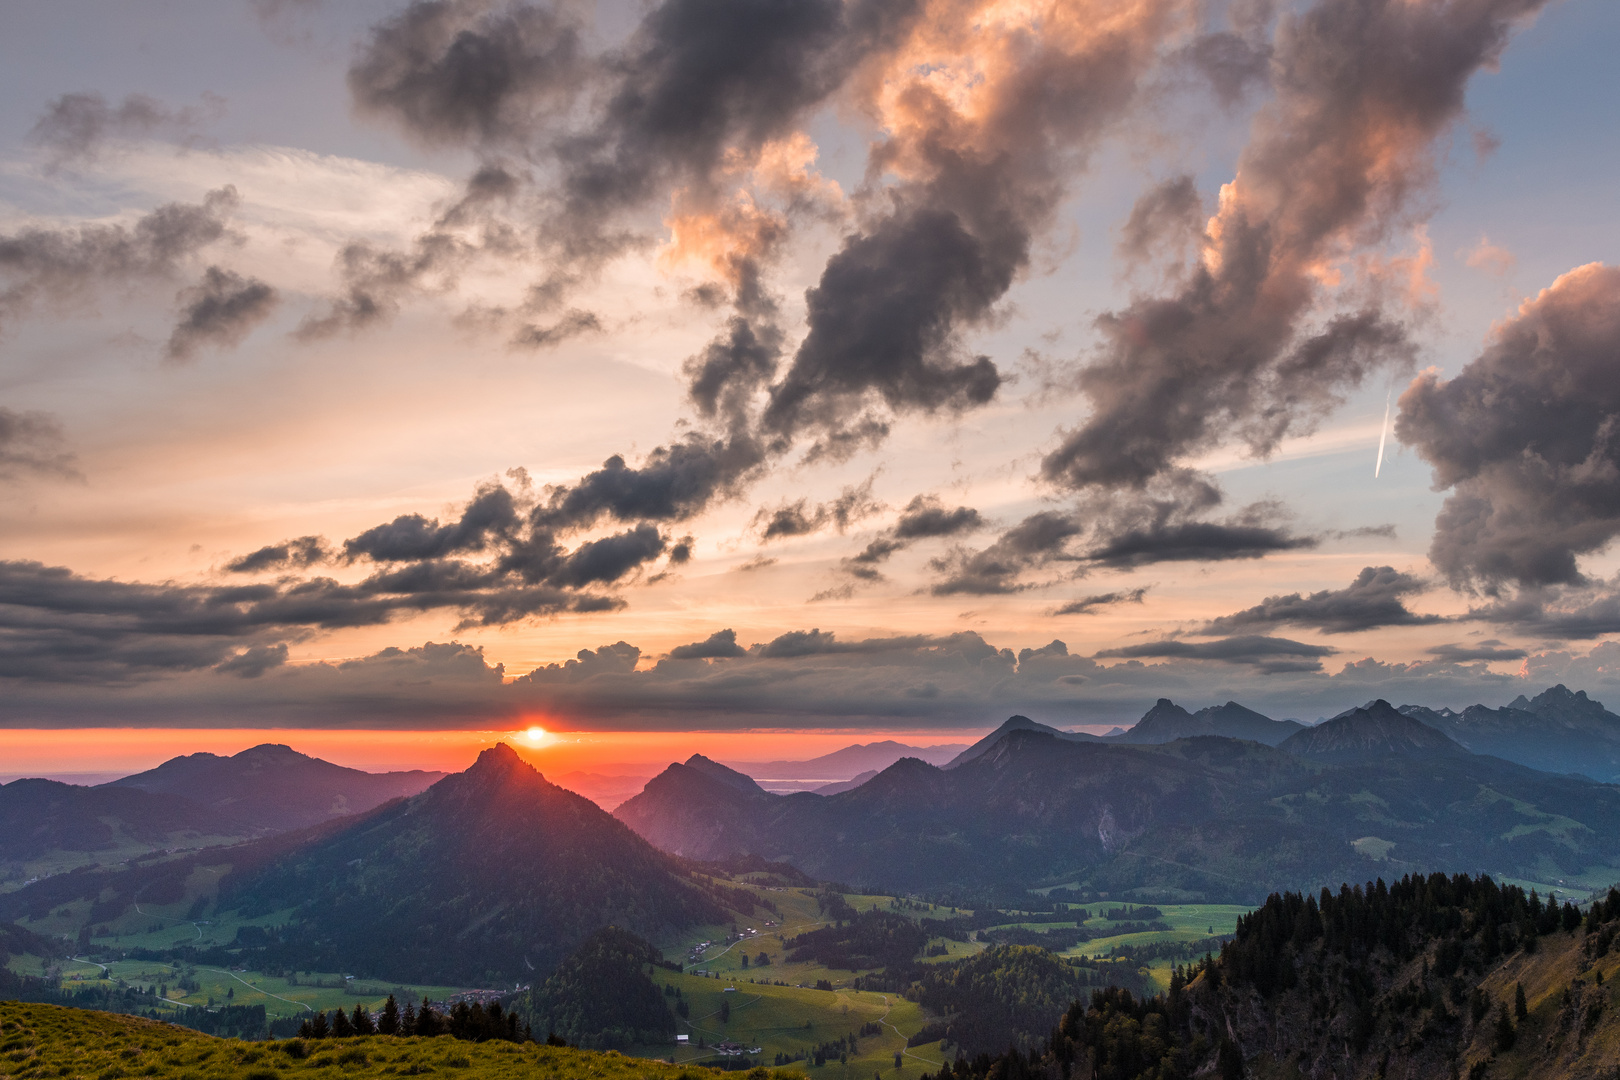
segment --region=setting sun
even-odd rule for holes
[[[545,740],[547,733],[544,729],[538,726],[531,726],[524,732],[524,736],[532,745],[538,745]]]

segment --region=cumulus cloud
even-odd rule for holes
[[[1056,562],[1076,562],[1078,557],[1070,550],[1071,539],[1083,532],[1082,525],[1069,515],[1054,511],[1041,511],[1026,518],[1006,531],[986,548],[975,551],[959,547],[930,562],[929,566],[938,576],[930,588],[934,595],[991,595],[1018,592],[1031,586],[1020,578],[1028,569]]]
[[[740,657],[746,655],[746,650],[738,644],[735,631],[729,627],[716,632],[703,641],[678,646],[670,650],[669,657],[675,660],[698,660]]]
[[[1270,66],[1275,95],[1256,116],[1234,180],[1222,189],[1215,213],[1203,230],[1201,257],[1166,295],[1145,296],[1097,321],[1105,345],[1078,378],[1091,412],[1043,461],[1043,475],[1053,483],[1077,489],[1141,488],[1178,469],[1191,456],[1232,440],[1267,455],[1287,436],[1308,430],[1352,389],[1376,372],[1410,365],[1414,353],[1394,299],[1396,268],[1367,255],[1413,217],[1415,202],[1434,174],[1434,145],[1463,112],[1465,86],[1475,72],[1494,63],[1518,20],[1541,7],[1542,0],[1493,0],[1464,4],[1412,4],[1396,0],[1322,0],[1303,12],[1282,17]],[[1359,250],[1366,287],[1331,297],[1324,287]]]
[[[1351,583],[1343,589],[1269,596],[1253,607],[1211,620],[1200,632],[1211,634],[1224,634],[1287,625],[1312,627],[1326,633],[1350,633],[1390,626],[1430,625],[1444,621],[1439,615],[1420,615],[1409,610],[1404,598],[1427,591],[1429,582],[1388,566],[1363,568]]]
[[[55,417],[39,411],[18,411],[0,406],[0,480],[15,480],[25,476],[42,476],[75,479],[81,478],[59,422]]]
[[[239,573],[255,573],[272,570],[304,569],[332,559],[334,554],[323,537],[310,535],[263,547],[230,561],[225,565],[228,571]]]
[[[53,100],[31,130],[29,139],[46,151],[48,163],[52,168],[93,162],[110,144],[143,138],[160,137],[188,143],[196,141],[199,128],[224,113],[224,99],[205,94],[203,106],[172,109],[146,94],[131,94],[115,107],[102,94],[93,92],[66,93]]]
[[[182,316],[172,333],[165,353],[171,361],[188,359],[202,345],[234,346],[240,343],[255,325],[269,317],[278,302],[277,292],[265,282],[210,265],[199,283],[182,291],[177,298],[182,306]]]
[[[1532,588],[1583,583],[1578,559],[1607,549],[1620,529],[1620,283],[1620,269],[1593,264],[1567,272],[1495,330],[1492,342],[1451,381],[1432,371],[1420,375],[1402,396],[1395,434],[1433,466],[1435,487],[1451,492],[1437,518],[1429,558],[1455,587],[1497,592],[1504,584]]]
[[[97,286],[125,286],[173,276],[187,258],[228,235],[227,219],[240,200],[234,187],[228,186],[209,193],[200,204],[173,203],[158,207],[129,226],[118,224],[91,224],[55,229],[31,227],[0,237],[0,328],[41,304],[62,305],[83,300]]]

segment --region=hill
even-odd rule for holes
[[[828,796],[745,794],[690,769],[674,765],[616,813],[655,846],[703,859],[749,854],[789,861],[814,877],[971,900],[1040,885],[1071,883],[1081,890],[1137,899],[1260,901],[1270,891],[1428,868],[1480,869],[1543,880],[1551,873],[1567,877],[1620,856],[1620,790],[1464,752],[1372,754],[1325,761],[1253,743],[1209,736],[1141,746],[1061,739],[1040,730],[1016,727],[969,761],[944,769],[906,758],[854,790]],[[1363,732],[1365,717],[1351,717],[1327,734]],[[1373,727],[1389,718],[1382,710],[1372,715]]]
[[[310,757],[281,744],[262,744],[228,757],[203,752],[174,758],[151,770],[119,779],[99,789],[136,789],[150,793],[180,796],[206,807],[216,817],[262,831],[298,829],[344,815],[360,813],[395,798],[414,795],[443,778],[444,773],[421,771],[370,773]]]
[[[764,762],[733,762],[732,767],[756,779],[847,781],[863,773],[881,771],[903,757],[913,757],[935,764],[944,764],[966,748],[963,744],[943,744],[926,747],[911,746],[891,739],[864,744],[852,745],[826,755],[804,760],[783,760]]]
[[[718,1071],[587,1050],[502,1041],[470,1042],[445,1038],[375,1036],[316,1040],[291,1039],[268,1043],[215,1038],[156,1021],[57,1006],[0,1002],[0,1046],[4,1046],[6,1074],[13,1076],[155,1077],[165,1080],[206,1075],[214,1080],[323,1080],[339,1075],[350,1080],[377,1080],[398,1075],[436,1074],[471,1080],[521,1080],[532,1077],[591,1077],[595,1080],[675,1080],[722,1076]],[[783,1080],[804,1074],[781,1072]]]
[[[1344,763],[1372,762],[1383,758],[1466,754],[1465,750],[1442,732],[1398,711],[1386,701],[1379,699],[1294,734],[1280,744],[1281,750],[1325,762]]]
[[[1041,1054],[1013,1053],[941,1071],[937,1078],[1089,1076],[1111,1080],[1162,1080],[1183,1077],[1331,1077],[1608,1078],[1620,1070],[1620,1019],[1615,1008],[1620,959],[1611,945],[1620,927],[1620,892],[1596,903],[1587,915],[1487,879],[1435,874],[1311,895],[1278,895],[1240,921],[1236,935],[1215,959],[1177,971],[1167,994],[1145,999],[1117,989],[1071,1004]]]
[[[676,1020],[663,994],[643,969],[650,965],[664,965],[663,955],[643,938],[611,925],[592,934],[542,984],[518,998],[512,1007],[543,1038],[552,1033],[573,1045],[596,1049],[621,1048],[634,1044],[674,1044]]]
[[[1584,691],[1570,691],[1561,683],[1531,698],[1520,695],[1504,707],[1493,709],[1477,703],[1459,712],[1404,704],[1399,711],[1443,732],[1474,753],[1489,754],[1549,772],[1581,774],[1609,782],[1620,781],[1620,717],[1588,698]]]
[[[242,822],[222,820],[197,803],[172,794],[156,794],[130,789],[89,788],[42,779],[20,779],[0,787],[0,860],[26,863],[56,853],[95,853],[199,843],[204,837],[238,837],[248,833]]]
[[[722,922],[719,906],[699,892],[684,870],[591,802],[548,782],[503,743],[484,751],[467,771],[447,777],[416,797],[392,802],[327,835],[316,836],[255,872],[234,871],[221,883],[218,908],[250,916],[294,908],[294,921],[253,951],[287,967],[334,970],[414,982],[488,984],[513,983],[544,975],[600,925],[613,922],[646,935],[696,923]]]
[[[1081,732],[1067,732],[1034,721],[1022,715],[1013,715],[994,731],[964,750],[945,764],[942,768],[953,769],[979,758],[1013,732],[1026,731],[1042,733],[1059,740],[1081,742],[1100,742],[1100,737]]]

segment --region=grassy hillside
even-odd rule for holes
[[[0,1078],[28,1080],[44,1076],[112,1080],[127,1077],[207,1077],[211,1080],[355,1080],[434,1073],[449,1080],[556,1080],[579,1077],[594,1080],[696,1080],[719,1073],[617,1054],[504,1042],[471,1043],[448,1038],[398,1038],[376,1037],[259,1043],[214,1038],[167,1024],[125,1016],[45,1005],[0,1002]],[[761,1069],[750,1074],[750,1080],[769,1080],[797,1075]]]

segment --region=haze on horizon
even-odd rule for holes
[[[1619,9],[1600,0],[861,0],[566,2],[248,0],[223,4],[14,3],[0,18],[0,727],[719,732],[879,732],[983,732],[1017,711],[1058,726],[1130,724],[1159,696],[1193,708],[1234,699],[1276,717],[1316,718],[1375,697],[1434,706],[1501,703],[1560,681],[1600,699],[1620,697],[1620,418]]]

